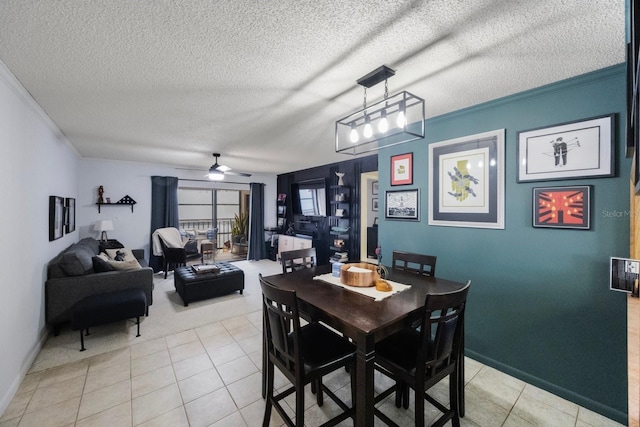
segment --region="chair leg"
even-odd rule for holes
[[[295,426],[304,426],[304,383],[300,380],[296,380],[295,391],[296,396],[295,419],[296,419]],[[320,394],[320,391],[317,392]]]
[[[273,385],[274,367],[272,363],[267,360],[267,372],[266,377],[267,381],[266,400],[265,412],[263,420],[263,427],[269,427],[270,420],[272,408],[273,396]]]
[[[318,406],[321,407],[323,404],[323,396],[322,383],[322,379],[320,376],[320,378],[313,382],[312,383],[312,389],[315,382],[316,394],[316,398]]]
[[[81,346],[80,352],[81,350],[81,352],[86,350],[84,344],[84,339],[83,330],[80,330]]]
[[[395,404],[398,409],[402,406],[404,394],[404,387],[402,382],[398,381],[396,381],[395,400]]]
[[[137,333],[136,337],[139,337],[140,335],[140,318],[138,315],[136,318],[137,329]]]
[[[415,427],[424,427],[424,415],[425,398],[424,394],[425,392],[422,384],[417,384],[415,388]]]
[[[460,394],[458,388],[458,375],[456,370],[449,376],[449,390],[450,406],[450,410],[453,412],[452,417],[452,427],[460,427],[459,410],[459,398]]]
[[[408,385],[404,384],[403,395],[403,407],[404,409],[408,409],[409,405],[409,395],[410,389]]]

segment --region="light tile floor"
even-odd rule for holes
[[[265,405],[261,395],[261,312],[248,314],[139,344],[84,360],[28,374],[12,402],[0,419],[0,427],[17,426],[75,426],[79,427],[160,426],[174,427],[179,426],[252,427],[261,425]],[[621,425],[591,411],[467,358],[466,363],[466,416],[461,421],[462,426],[551,426],[600,427]],[[307,388],[305,395],[305,425],[317,426],[335,414],[339,408],[328,398],[320,409]],[[378,406],[401,426],[414,425],[413,399],[408,410],[396,409],[392,395]],[[349,375],[341,370],[323,379],[325,383],[350,405]],[[446,384],[439,384],[434,395],[447,401]],[[280,426],[284,423],[273,410],[270,426]],[[376,374],[376,388],[381,390],[388,380]],[[428,423],[437,417],[436,411],[427,409],[425,418]],[[286,381],[281,374],[276,377],[276,388],[286,387]],[[289,395],[285,406],[293,415],[294,399]],[[352,419],[339,425],[353,425]],[[384,425],[377,419],[375,425]]]

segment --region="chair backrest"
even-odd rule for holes
[[[449,293],[427,295],[421,327],[422,345],[421,349],[418,353],[418,369],[424,368],[424,373],[429,376],[456,362],[462,344],[465,306],[471,281],[469,280],[462,289]]]
[[[437,258],[436,256],[400,251],[393,251],[392,258],[392,269],[407,271],[434,277],[435,275],[435,271]]]
[[[165,247],[172,248],[180,248],[184,247],[183,241],[180,232],[177,228],[171,227],[156,229],[156,231],[161,243],[163,243]]]
[[[268,353],[272,361],[281,368],[293,374],[297,366],[302,366],[300,355],[300,321],[296,293],[292,290],[286,290],[275,287],[263,279],[262,274],[258,274],[263,296],[263,308],[265,324],[265,333]]]
[[[305,268],[311,268],[317,266],[317,257],[316,250],[313,246],[312,248],[299,249],[281,252],[280,254],[283,273],[288,273]]]

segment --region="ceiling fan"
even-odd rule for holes
[[[218,159],[221,155],[218,153],[212,153],[215,159],[215,163],[211,166],[206,176],[211,180],[223,180],[225,175],[232,175],[248,177],[252,174],[232,171],[230,167],[223,165],[218,164]]]

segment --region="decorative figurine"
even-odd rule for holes
[[[377,257],[378,263],[378,267],[377,265],[376,271],[382,279],[386,279],[388,276],[388,271],[386,267],[382,264],[382,257],[381,246],[382,245],[378,244],[375,250],[375,253]]]
[[[337,185],[339,186],[343,186],[344,184],[343,179],[343,175],[344,177],[345,173],[335,172],[336,176],[338,177],[338,181]]]
[[[103,187],[101,184],[98,189],[98,199],[97,203],[101,204],[104,203],[103,195],[104,191]]]

